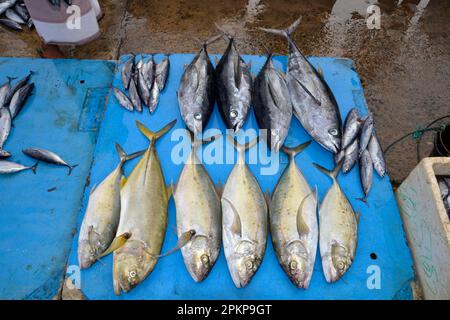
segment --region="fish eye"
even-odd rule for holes
[[[202,114],[197,112],[197,113],[194,114],[194,119],[199,120],[203,119],[202,118]]]
[[[130,271],[129,274],[129,275],[131,278],[135,278],[137,274],[136,271],[132,270],[134,271]]]
[[[231,110],[230,113],[230,117],[234,119],[235,118],[238,116],[238,112],[235,110]]]
[[[253,263],[250,261],[246,261],[245,265],[248,270],[252,270],[253,268]]]
[[[295,261],[291,261],[289,264],[289,268],[292,270],[296,270],[298,266],[297,262]]]
[[[340,271],[343,271],[345,268],[345,263],[343,261],[339,261],[337,264],[337,266]]]
[[[335,128],[331,129],[330,128],[329,133],[333,136],[337,136],[338,134],[338,130]]]
[[[201,260],[203,264],[208,265],[210,261],[209,258],[209,256],[205,254],[204,253],[201,257]]]
[[[196,231],[195,230],[191,230],[189,231],[191,235],[195,235]]]

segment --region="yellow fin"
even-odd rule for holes
[[[317,71],[320,77],[323,79],[324,75],[323,77],[323,70],[320,64],[319,63]]]
[[[106,256],[115,251],[124,245],[131,236],[131,233],[127,232],[113,239],[112,243],[106,251],[97,258],[100,258]]]
[[[191,230],[184,232],[179,238],[175,247],[167,252],[163,254],[158,255],[157,258],[164,257],[169,255],[175,252],[183,247],[193,238],[196,233],[196,231],[194,230]]]
[[[233,213],[234,211],[234,217],[233,222],[231,226],[231,231],[235,234],[240,237],[242,237],[242,226],[240,217],[238,212],[234,205],[228,199],[224,198],[221,199],[225,201],[231,206]]]
[[[124,176],[122,176],[120,187],[121,190],[125,185],[127,181],[126,177]]]
[[[167,185],[166,188],[166,192],[168,201],[169,201],[172,195],[172,185],[170,184],[171,185]]]

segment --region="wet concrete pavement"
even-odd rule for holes
[[[102,31],[101,38],[85,46],[64,48],[67,57],[86,59],[116,59],[121,54],[130,52],[163,53],[196,52],[199,45],[194,38],[205,39],[216,33],[215,23],[236,36],[241,54],[264,54],[267,48],[279,54],[287,54],[286,40],[257,31],[258,27],[285,27],[301,15],[304,19],[293,37],[306,55],[347,57],[353,59],[362,80],[369,109],[374,113],[378,135],[384,148],[398,137],[422,126],[439,117],[450,113],[450,38],[450,1],[440,0],[389,1],[385,0],[280,0],[276,1],[250,0],[209,1],[189,0],[144,1],[140,0],[102,0],[101,4],[106,15],[100,23]],[[33,30],[17,33],[1,28],[0,35],[0,56],[38,56],[39,38]],[[396,182],[401,182],[416,164],[415,141],[409,139],[395,147],[386,155],[391,177]],[[375,4],[381,9],[381,29],[368,29],[366,21],[367,9],[370,4]],[[210,47],[210,53],[223,53],[226,43],[219,40]],[[432,147],[432,137],[429,133],[423,140],[423,155],[428,154]]]

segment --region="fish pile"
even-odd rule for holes
[[[441,197],[444,204],[445,209],[450,219],[450,176],[437,176],[437,179],[438,183],[441,193]]]
[[[0,16],[4,16],[0,20],[0,24],[10,29],[19,31],[23,30],[22,26],[24,25],[31,29],[34,25],[30,15],[23,1],[13,0],[5,0],[0,3]]]
[[[145,59],[141,54],[139,58],[132,54],[120,67],[121,73],[121,78],[124,91],[116,87],[113,87],[113,92],[120,105],[127,110],[132,112],[135,110],[142,113],[143,108],[147,107],[150,113],[154,112],[159,102],[161,92],[164,90],[168,78],[170,67],[170,61],[167,55],[160,63],[156,63],[153,56]],[[124,92],[128,91],[128,95]]]

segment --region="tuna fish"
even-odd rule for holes
[[[16,93],[18,91],[28,83],[31,77],[34,73],[33,71],[30,71],[28,75],[25,77],[19,80],[16,84],[11,87],[8,94],[5,99],[5,105],[9,105],[13,97]],[[12,79],[11,77],[10,81]]]
[[[371,114],[369,114],[369,115],[365,117],[363,121],[364,121],[363,128],[362,126],[359,141],[359,156],[361,157],[364,150],[366,150],[371,139],[373,131],[373,118]]]
[[[343,163],[342,168],[344,173],[348,173],[353,167],[358,160],[359,146],[359,141],[357,137],[345,150],[344,162]]]
[[[272,60],[272,54],[268,54],[267,61],[255,80],[253,96],[254,98],[254,111],[260,128],[267,130],[267,137],[266,141],[268,145],[273,152],[278,152],[286,139],[290,125],[292,116],[292,106],[287,85],[283,73],[276,69]]]
[[[371,156],[368,150],[364,150],[360,158],[360,177],[365,197],[364,199],[368,197],[370,190],[372,186],[373,176],[373,164]]]
[[[186,267],[190,275],[196,282],[200,282],[206,278],[213,267],[219,254],[222,239],[221,210],[221,206],[220,199],[215,189],[213,182],[198,158],[196,153],[202,142],[194,139],[191,153],[188,158],[180,175],[177,185],[173,189],[173,194],[176,206],[177,233],[179,238],[189,230],[193,230],[195,233],[187,244],[181,248],[182,253]]]
[[[32,170],[35,175],[38,164],[38,161],[35,165],[31,166],[24,166],[24,165],[8,161],[2,160],[0,160],[0,174],[11,174],[16,173],[27,170]]]
[[[134,67],[135,59],[135,55],[132,54],[130,58],[123,63],[121,69],[121,75],[122,83],[125,89],[129,89],[130,82],[131,80]]]
[[[21,5],[17,3],[14,7],[14,11],[25,21],[27,22],[30,20],[30,16],[28,11],[24,5]]]
[[[127,110],[132,112],[134,109],[133,103],[130,100],[126,94],[119,89],[115,87],[113,87],[113,91],[116,98],[120,105]]]
[[[216,66],[215,75],[215,82],[217,102],[223,118],[228,129],[232,129],[236,132],[243,126],[247,117],[250,108],[252,93],[252,78],[250,70],[250,65],[245,63],[239,54],[232,37],[228,36],[229,40],[228,48]]]
[[[26,24],[26,20],[25,22],[20,15],[18,15],[16,11],[10,8],[6,10],[5,15],[7,18],[18,23],[18,24],[22,24],[24,25]]]
[[[316,164],[314,164],[320,171],[329,176],[333,180],[333,184],[327,192],[319,208],[319,244],[323,270],[326,281],[330,283],[339,280],[349,269],[354,259],[357,243],[357,231],[359,215],[355,213],[349,201],[339,185],[336,178],[340,170],[340,165],[337,165],[332,172]]]
[[[206,126],[208,122],[214,107],[214,72],[213,67],[207,52],[207,45],[220,38],[220,36],[209,39],[205,42],[200,51],[186,68],[182,76],[178,93],[178,101],[181,114],[184,121],[188,129],[195,135],[202,132]]]
[[[9,136],[11,128],[12,121],[10,113],[6,107],[1,107],[0,110],[0,159],[3,158],[7,158],[11,156],[11,154],[5,150],[3,149],[6,142]]]
[[[292,102],[295,115],[312,138],[320,144],[326,149],[334,153],[338,153],[341,149],[341,120],[337,103],[332,92],[323,78],[314,68],[298,48],[291,35],[301,22],[301,17],[285,30],[269,29],[261,29],[267,32],[286,37],[289,45],[289,58],[286,79]]]
[[[383,151],[381,147],[378,139],[374,130],[373,133],[369,143],[368,148],[374,167],[379,176],[383,178],[385,175],[387,171],[386,164],[384,157]]]
[[[159,102],[160,94],[164,89],[166,85],[167,80],[170,67],[170,62],[168,57],[166,56],[160,63],[156,65],[155,75],[154,82],[151,89],[151,93],[149,103],[149,108],[150,112],[154,112]]]
[[[237,162],[229,176],[224,188],[223,194],[221,199],[223,216],[222,221],[222,231],[225,256],[232,279],[237,288],[241,288],[246,286],[252,279],[259,267],[264,256],[266,246],[268,227],[268,210],[265,197],[256,179],[245,163],[245,151],[253,146],[257,143],[256,139],[245,145],[240,145],[232,139],[239,154]]]
[[[10,90],[10,85],[11,79],[9,79],[8,82],[4,83],[0,88],[0,107],[1,109],[4,105],[5,107],[5,102]]]
[[[282,147],[283,151],[289,155],[290,162],[279,180],[271,199],[270,208],[270,226],[272,241],[278,260],[284,270],[294,285],[300,288],[308,288],[313,272],[317,248],[318,240],[317,203],[317,192],[313,192],[302,173],[296,165],[294,157],[305,149],[312,142],[310,141],[293,148]]]
[[[23,29],[20,24],[12,20],[3,18],[1,19],[0,20],[0,24],[5,26],[11,29],[18,31],[23,30]]]
[[[136,84],[134,79],[132,78],[130,81],[129,87],[129,91],[130,99],[133,104],[134,108],[135,109],[139,112],[142,112],[142,105],[141,98],[138,91]]]
[[[3,15],[8,9],[12,7],[16,4],[17,0],[5,0],[7,1],[2,1],[0,4],[0,15]]]
[[[127,182],[121,190],[121,203],[120,220],[117,235],[121,235],[130,232],[131,236],[125,244],[114,252],[113,281],[115,294],[120,295],[121,291],[128,292],[140,283],[150,274],[157,262],[164,239],[167,226],[168,212],[168,203],[171,196],[170,187],[166,187],[159,160],[155,148],[155,142],[172,128],[177,121],[173,121],[158,132],[153,132],[137,121],[136,123],[140,131],[151,141],[147,150],[128,178]]]
[[[18,90],[16,92],[13,96],[9,105],[9,110],[11,114],[12,119],[14,119],[19,113],[25,104],[29,96],[33,90],[34,89],[34,85],[32,82],[31,84],[27,84],[22,87]]]
[[[358,135],[363,124],[363,122],[359,116],[359,112],[357,108],[354,108],[350,110],[350,111],[347,115],[345,122],[344,128],[344,132],[342,140],[342,149],[346,149],[347,147],[351,145]]]
[[[99,185],[94,187],[90,194],[88,203],[81,227],[78,243],[78,258],[79,264],[82,269],[88,268],[98,260],[102,254],[104,254],[113,242],[116,235],[117,228],[119,223],[121,202],[120,199],[120,191],[121,187],[126,181],[123,172],[123,166],[126,161],[133,159],[143,154],[144,152],[135,153],[128,156],[120,146],[116,143],[116,148],[120,158],[120,162],[117,166]]]
[[[75,167],[79,166],[77,165],[70,165],[65,161],[58,155],[51,151],[39,148],[29,148],[23,151],[24,154],[37,160],[57,165],[64,166],[68,167],[69,169],[68,175],[70,175]]]

